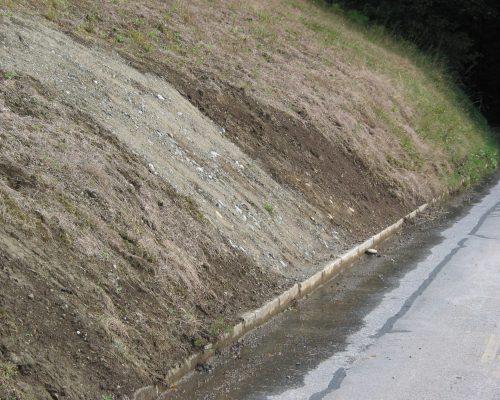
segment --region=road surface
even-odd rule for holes
[[[334,293],[340,284],[328,286],[304,302],[297,313],[290,312],[261,335],[256,344],[244,353],[240,362],[232,361],[220,366],[210,377],[197,376],[187,382],[189,390],[181,385],[177,394],[180,398],[225,399],[316,400],[438,399],[500,400],[500,184],[495,184],[484,197],[444,231],[430,237],[435,244],[424,243],[408,251],[413,257],[401,257],[390,271],[381,266],[371,270],[370,279],[360,282],[340,300],[348,306],[343,309]],[[372,290],[377,274],[385,285]],[[358,324],[355,316],[364,314]],[[362,267],[367,268],[372,261],[366,261]],[[382,287],[387,290],[377,296]],[[372,299],[363,303],[362,297]],[[344,313],[349,317],[338,317]],[[328,335],[336,338],[332,342]]]

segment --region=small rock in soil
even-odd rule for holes
[[[371,249],[366,250],[366,254],[375,255],[379,252],[375,249],[373,248],[369,248]]]
[[[91,189],[86,189],[85,191],[87,195],[91,198],[96,199],[98,196],[97,192],[95,190]]]
[[[203,372],[210,373],[213,371],[213,367],[211,364],[205,363],[199,363],[198,365],[197,363],[196,370],[199,372]]]
[[[154,165],[151,163],[149,163],[148,166],[149,171],[155,175],[157,175],[158,174],[155,169]]]

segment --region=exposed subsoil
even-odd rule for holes
[[[330,220],[326,214],[293,188],[281,184],[267,173],[260,160],[249,157],[227,137],[223,127],[218,126],[203,115],[163,79],[135,70],[115,54],[80,45],[67,36],[45,27],[39,23],[13,18],[3,24],[5,37],[1,65],[7,71],[16,71],[33,77],[52,90],[61,101],[85,113],[115,135],[133,151],[144,157],[146,165],[151,163],[155,171],[175,188],[198,204],[204,217],[230,240],[231,245],[256,261],[262,267],[270,268],[290,276],[302,276],[330,257],[349,247],[358,237]],[[336,205],[332,200],[332,207],[339,207],[339,215],[350,214],[349,204]],[[359,226],[365,219],[352,210],[353,216],[350,226]]]
[[[165,71],[168,67],[164,64],[155,63],[151,58],[146,61],[131,59],[140,69],[162,75],[209,118],[226,128],[229,138],[252,158],[261,161],[264,168],[277,182],[295,189],[305,196],[308,202],[319,208],[326,216],[330,215],[332,223],[342,229],[348,229],[354,237],[366,237],[378,231],[380,227],[387,225],[387,221],[396,220],[407,211],[424,202],[424,198],[407,199],[396,196],[396,182],[390,183],[374,175],[356,152],[340,142],[325,137],[311,122],[295,118],[275,108],[257,101],[240,88],[231,86],[206,73],[203,80],[190,80],[187,75],[171,70]],[[334,130],[340,128],[333,125]],[[352,207],[356,212],[349,211]]]
[[[229,83],[180,73],[158,62],[127,55],[127,61],[110,51],[75,40],[36,18],[0,16],[0,374],[0,398],[73,399],[126,398],[136,389],[151,383],[162,383],[167,372],[179,360],[217,338],[246,310],[255,308],[367,236],[392,223],[424,198],[418,193],[403,195],[397,183],[377,174],[344,142],[324,135],[305,117],[299,119],[255,99]]]
[[[0,227],[0,361],[3,374],[9,365],[15,367],[15,381],[0,373],[0,398],[89,398],[96,399],[107,393],[115,395],[129,394],[146,382],[160,381],[174,362],[192,352],[195,344],[202,345],[212,340],[242,312],[282,289],[285,279],[260,268],[246,256],[236,250],[203,218],[197,206],[158,176],[151,173],[143,161],[87,115],[58,102],[41,83],[27,76],[18,76],[8,80],[0,79],[0,216],[2,223]],[[250,289],[243,293],[239,288],[243,280]],[[220,318],[219,326],[212,323]]]

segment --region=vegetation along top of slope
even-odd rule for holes
[[[230,96],[232,90],[239,89],[241,94],[287,114],[301,123],[314,126],[327,139],[338,143],[361,159],[375,176],[403,187],[402,192],[416,198],[419,193],[427,197],[440,189],[444,183],[453,189],[476,180],[496,163],[495,147],[490,140],[487,126],[460,91],[447,79],[445,71],[438,65],[420,55],[412,46],[394,41],[381,30],[360,28],[337,9],[327,9],[314,2],[296,0],[248,1],[135,1],[117,0],[100,2],[61,0],[24,0],[13,2],[2,0],[6,10],[11,8],[40,13],[82,39],[104,41],[141,63],[144,67],[164,74],[212,117],[222,123],[231,118],[218,105],[217,96]],[[235,141],[252,153],[258,152],[249,139],[229,130]],[[310,191],[304,185],[288,177],[280,177],[305,192]],[[311,184],[325,184],[313,177]],[[197,88],[197,93],[190,93],[188,86]],[[265,134],[258,140],[265,141]]]

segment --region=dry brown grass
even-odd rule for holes
[[[37,382],[40,387],[55,381],[67,384],[69,397],[76,397],[83,386],[97,398],[101,393],[95,381],[117,384],[125,391],[141,385],[143,380],[160,381],[173,362],[223,331],[229,319],[272,293],[277,285],[276,278],[227,245],[220,231],[206,223],[194,200],[182,196],[148,171],[147,166],[88,116],[81,115],[52,100],[50,94],[35,81],[8,71],[0,71],[0,108],[7,104],[9,111],[1,113],[0,150],[0,270],[7,313],[0,327],[1,336],[14,338],[13,348],[26,347],[19,330],[37,339],[31,350],[37,360]],[[455,187],[467,179],[475,179],[494,166],[494,148],[487,141],[486,129],[441,72],[405,54],[406,50],[378,32],[361,30],[342,17],[305,0],[282,0],[104,1],[98,4],[91,0],[0,0],[1,13],[21,12],[42,15],[81,40],[112,47],[147,70],[163,73],[177,85],[175,71],[187,79],[187,85],[212,94],[198,104],[209,113],[211,103],[226,105],[210,115],[223,127],[229,120],[226,111],[235,102],[253,118],[234,123],[260,124],[246,136],[235,129],[233,140],[254,157],[266,164],[275,179],[293,187],[334,215],[334,220],[349,224],[357,207],[357,218],[374,230],[391,212],[395,213],[443,190],[449,184]],[[256,293],[238,291],[236,283],[244,279]],[[329,158],[329,152],[353,159],[337,164]],[[262,204],[269,219],[274,218],[274,208]],[[46,303],[26,299],[29,291]],[[281,169],[300,158],[308,162]],[[280,132],[284,137],[271,138],[264,133]],[[374,204],[387,207],[374,216]],[[76,335],[76,330],[88,334],[88,341]],[[342,186],[343,175],[351,172],[350,180]],[[16,315],[27,315],[21,327]]]
[[[212,322],[222,315],[234,321],[237,314],[259,302],[250,293],[235,298],[229,306],[222,299],[224,291],[235,292],[243,274],[250,287],[264,285],[263,296],[273,292],[279,281],[230,247],[219,232],[199,218],[196,203],[175,191],[169,184],[149,171],[146,164],[91,119],[51,99],[42,86],[30,78],[19,76],[0,82],[0,257],[2,289],[0,296],[0,366],[10,354],[26,354],[36,360],[36,376],[27,387],[16,385],[21,376],[9,381],[8,392],[45,393],[45,386],[55,382],[66,390],[69,397],[77,398],[83,390],[98,399],[102,390],[94,382],[114,382],[113,391],[128,393],[150,380],[160,381],[174,363],[194,350],[193,337],[212,340]],[[25,337],[30,337],[31,345],[26,348]],[[34,292],[34,300],[27,296]]]
[[[404,188],[399,194],[412,191],[415,185],[425,198],[439,191],[443,184],[447,185],[458,167],[471,162],[471,155],[492,154],[488,162],[492,162],[495,150],[487,141],[486,128],[477,116],[471,116],[467,102],[447,80],[444,72],[423,57],[415,56],[413,49],[398,43],[379,30],[364,30],[349,21],[338,11],[328,10],[308,0],[273,0],[267,1],[209,0],[153,2],[107,1],[98,9],[91,0],[75,2],[68,1],[24,0],[17,5],[20,9],[50,9],[57,22],[86,39],[95,38],[105,39],[119,50],[158,61],[198,78],[205,76],[223,92],[225,85],[239,87],[256,99],[318,128],[325,137],[354,151],[363,158],[375,175],[383,175]]]

